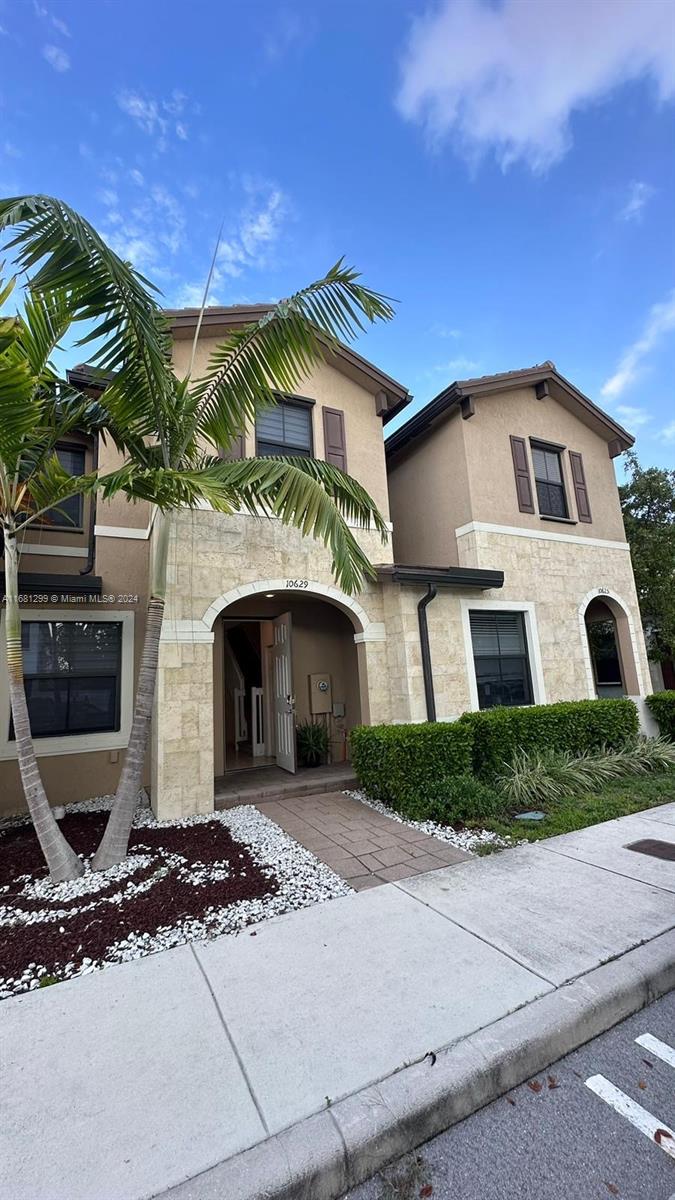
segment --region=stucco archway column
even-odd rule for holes
[[[153,720],[151,794],[152,808],[158,819],[173,819],[212,812],[214,808],[213,662],[213,633],[190,622],[190,628],[176,628],[176,622],[165,622],[160,643],[158,671]]]

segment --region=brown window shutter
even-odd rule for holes
[[[525,439],[511,435],[510,438],[517,493],[519,511],[534,514],[535,510],[533,499],[533,494]]]
[[[323,420],[325,455],[325,460],[346,471],[347,467],[344,418],[344,413],[340,410],[323,407]]]
[[[223,459],[229,461],[241,459],[245,457],[245,442],[243,434],[239,434],[234,438],[227,451],[221,449],[218,456]]]
[[[592,518],[588,493],[585,477],[582,455],[577,452],[569,451],[569,455],[572,478],[579,522],[592,523]]]

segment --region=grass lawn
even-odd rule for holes
[[[481,827],[501,835],[532,842],[638,812],[664,803],[675,802],[675,770],[610,782],[596,791],[572,797],[551,807],[545,820],[534,822],[514,820],[507,816],[502,819],[481,822]],[[492,847],[485,846],[476,850],[478,854],[491,853]],[[545,806],[533,805],[533,809],[545,810]]]

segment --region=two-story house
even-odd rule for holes
[[[505,574],[502,588],[471,596],[446,589],[427,608],[436,716],[450,720],[466,709],[627,695],[636,699],[645,725],[650,723],[641,698],[649,688],[649,672],[628,544],[626,540],[612,459],[634,443],[629,434],[546,362],[536,367],[453,383],[389,438],[386,445],[395,560],[399,563],[451,564],[463,570],[497,568]],[[417,697],[410,714],[414,720],[425,716]]]
[[[386,546],[374,530],[354,530],[378,573],[358,596],[347,596],[334,584],[329,551],[280,522],[245,514],[227,517],[204,508],[172,517],[168,589],[147,780],[154,809],[163,818],[211,811],[215,781],[230,771],[270,764],[296,771],[295,724],[308,719],[326,724],[334,763],[348,756],[348,733],[356,724],[454,718],[468,708],[618,694],[643,695],[648,674],[630,559],[624,536],[611,458],[632,443],[630,436],[557,374],[551,365],[451,386],[384,443],[383,426],[410,401],[406,389],[348,347],[339,349],[276,408],[262,414],[229,453],[316,455],[344,468],[369,490],[393,530]],[[107,504],[85,500],[25,537],[21,562],[22,616],[27,695],[40,765],[53,804],[114,791],[130,727],[153,541],[153,511],[118,498]],[[4,630],[0,630],[0,813],[23,808],[4,679]],[[207,309],[198,340],[196,372],[227,331],[268,311],[261,306]],[[74,472],[113,465],[111,445],[74,437],[59,451]],[[186,371],[199,312],[170,311],[176,373]],[[72,373],[79,386],[94,386],[85,367]]]

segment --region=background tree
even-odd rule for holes
[[[675,656],[675,470],[664,468],[642,468],[635,453],[630,450],[627,454],[628,479],[619,489],[627,538],[630,545],[640,607],[650,657],[663,660]]]
[[[141,277],[120,261],[84,219],[53,198],[36,196],[0,202],[0,225],[18,226],[10,245],[19,248],[18,261],[21,266],[41,265],[32,285],[48,295],[66,275],[79,296],[81,317],[94,318],[94,327],[83,341],[99,343],[93,362],[110,381],[101,398],[109,430],[127,461],[104,485],[105,497],[121,489],[132,499],[146,499],[157,506],[152,582],[131,736],[112,811],[93,865],[102,870],[125,857],[148,744],[165,595],[170,522],[165,515],[206,498],[222,511],[274,516],[325,542],[332,552],[334,576],[346,591],[356,591],[373,569],[348,524],[349,520],[377,529],[386,541],[386,524],[363,487],[331,464],[305,458],[259,458],[230,462],[221,458],[260,408],[274,404],[278,393],[290,392],[335,347],[338,338],[350,341],[370,323],[394,315],[390,301],[360,284],[358,274],[340,261],[323,278],[277,305],[258,322],[236,331],[215,349],[203,378],[192,379],[200,322],[196,329],[189,375],[179,382],[171,368],[171,345],[162,313]]]

